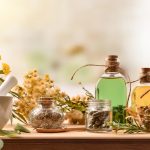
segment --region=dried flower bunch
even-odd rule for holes
[[[127,108],[127,110],[126,110],[128,114],[128,116],[126,118],[126,123],[113,123],[112,125],[114,130],[117,132],[120,130],[124,130],[124,133],[130,133],[128,134],[137,133],[150,132],[150,106],[144,106],[142,107],[136,108],[136,111],[131,108]]]
[[[16,86],[13,91],[17,93],[19,95],[19,99],[16,103],[15,106],[15,110],[16,112],[21,114],[26,118],[28,118],[28,115],[31,110],[36,106],[36,102],[37,98],[41,96],[46,95],[47,91],[47,89],[53,86],[53,82],[48,75],[46,75],[42,78],[39,76],[36,70],[34,70],[25,75],[24,80],[23,86]]]
[[[57,106],[61,107],[61,109],[65,112],[72,112],[73,110],[77,110],[81,112],[81,113],[85,113],[85,110],[87,105],[88,97],[86,96],[78,96],[70,98],[66,93],[61,91],[60,88],[54,85],[54,82],[50,76],[46,74],[42,78],[39,74],[37,70],[34,70],[27,73],[24,78],[24,82],[22,86],[16,86],[13,90],[13,92],[17,93],[19,97],[14,106],[14,111],[18,116],[23,123],[27,122],[29,114],[33,108],[38,104],[36,103],[39,98],[44,96],[49,97],[53,97]]]
[[[137,121],[139,126],[142,126],[146,129],[144,130],[150,131],[150,106],[145,106],[137,108],[137,110],[138,111],[134,112],[129,109],[128,110],[129,114],[131,114],[136,121]]]
[[[6,63],[2,61],[2,57],[0,55],[0,76],[1,74],[0,79],[0,85],[3,81],[4,82],[5,77],[11,72],[10,66]]]

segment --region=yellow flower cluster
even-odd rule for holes
[[[2,63],[2,70],[5,75],[8,75],[10,72],[10,66],[8,64],[4,63]]]
[[[10,67],[7,63],[1,63],[0,74],[2,74],[7,75],[11,72]],[[1,54],[0,56],[0,62],[2,59]]]
[[[77,104],[81,103],[85,105],[87,105],[89,98],[87,96],[83,95],[79,95],[72,97],[71,100],[73,103],[79,103]]]
[[[25,93],[27,93],[30,98],[34,98],[36,99],[44,95],[45,96],[50,96],[47,94],[49,94],[48,92],[50,88],[51,88],[55,85],[53,83],[54,81],[48,76],[50,75],[45,75],[43,78],[41,77],[40,76],[37,71],[38,70],[35,70],[31,71],[27,74],[25,75],[24,79],[24,83],[23,85],[25,89]]]
[[[53,98],[58,106],[60,106],[62,110],[68,113],[68,119],[71,120],[75,120],[75,122],[82,122],[83,118],[83,114],[85,113],[86,108],[89,97],[85,96],[80,96],[78,95],[74,97],[70,98],[66,93],[61,91],[59,87],[57,87],[54,85],[54,81],[52,79],[49,75],[44,75],[42,78],[37,71],[38,70],[34,70],[29,72],[25,75],[23,85],[21,86],[17,86],[12,90],[19,95],[19,98],[14,105],[15,113],[20,115],[24,117],[26,121],[29,119],[29,114],[33,108],[37,105],[37,100],[41,97],[53,97]],[[74,116],[73,118],[71,117]]]
[[[28,120],[29,113],[30,113],[33,108],[37,105],[36,101],[39,100],[37,99],[44,96],[49,97],[53,97],[57,99],[58,97],[60,100],[63,99],[61,98],[66,96],[66,94],[59,89],[60,88],[54,86],[54,82],[49,75],[44,75],[44,77],[40,77],[40,76],[37,71],[38,70],[35,70],[31,71],[25,75],[24,80],[23,86],[16,86],[13,91],[19,95],[20,97],[20,99],[16,102],[15,107],[16,112],[22,115]]]

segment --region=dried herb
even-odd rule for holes
[[[138,108],[139,116],[142,123],[145,127],[148,132],[150,132],[150,106],[146,106]]]
[[[138,124],[126,123],[118,123],[114,122],[111,124],[113,129],[117,134],[119,130],[120,132],[120,130],[127,134],[140,133],[146,132],[145,128],[141,126],[136,125]]]
[[[60,88],[55,85],[53,79],[48,75],[41,76],[36,69],[26,74],[24,78],[24,84],[21,86],[17,86],[13,89],[14,91],[12,92],[11,90],[11,94],[18,99],[15,103],[13,109],[13,117],[22,122],[23,123],[27,124],[29,120],[29,115],[32,110],[37,106],[37,101],[39,98],[44,96],[49,97],[53,97],[56,104],[56,105],[60,107],[62,111],[67,113],[74,109],[77,110],[82,111],[80,112],[85,113],[86,108],[88,99],[87,95],[81,96],[78,95],[74,97],[71,97],[67,94],[64,92],[60,90]]]
[[[112,112],[108,111],[91,111],[88,115],[87,119],[88,125],[88,129],[99,129],[110,128],[109,124],[108,124],[110,121],[110,113]]]
[[[82,88],[85,92],[85,93],[89,99],[91,99],[95,98],[92,93],[87,90],[82,84],[83,83],[79,82],[79,86],[80,84]]]
[[[137,110],[136,112],[129,108],[128,107],[127,112],[129,116],[127,117],[126,118],[126,122],[124,123],[117,122],[113,122],[112,125],[113,129],[117,132],[120,130],[123,130],[124,133],[132,134],[135,133],[139,133],[150,132],[150,106],[146,106],[142,107],[136,108]]]
[[[31,126],[34,128],[41,128],[52,129],[61,128],[62,126],[62,124],[64,120],[64,116],[59,113],[55,112],[54,112],[50,110],[42,109],[44,110],[41,110],[39,114],[34,114],[36,115],[32,114],[31,116],[30,123],[31,121]]]

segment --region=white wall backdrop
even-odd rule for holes
[[[105,57],[109,54],[116,54],[120,55],[122,64],[124,67],[128,69],[132,78],[137,78],[140,67],[150,67],[150,8],[149,10],[150,0],[73,0],[0,0],[0,52],[4,58],[12,67],[13,72],[21,79],[23,73],[30,69],[38,66],[43,71],[52,73],[58,82],[67,81],[70,77],[73,70],[80,65],[87,63],[103,63]],[[90,70],[87,74],[86,82],[88,81],[95,82],[99,75],[100,71],[94,69],[91,74]],[[74,56],[70,55],[70,52],[73,51],[75,46],[79,46],[82,52]],[[53,69],[53,66],[59,66],[59,69]],[[81,79],[86,78],[81,76]],[[35,57],[39,60],[38,62]]]

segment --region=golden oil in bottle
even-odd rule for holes
[[[142,68],[142,74],[140,80],[140,84],[137,86],[135,88],[132,93],[131,102],[132,100],[132,108],[146,106],[150,106],[150,68]]]

